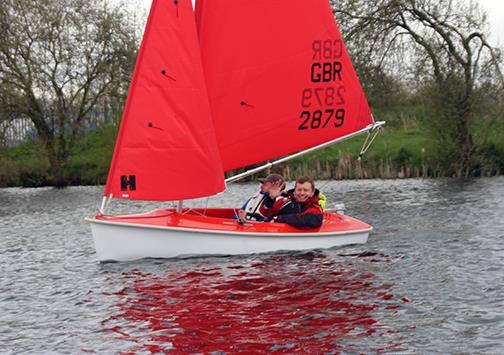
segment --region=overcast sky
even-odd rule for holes
[[[504,1],[500,0],[479,0],[479,2],[488,14],[491,27],[492,34],[499,45],[504,45],[504,22],[503,18],[504,14]]]
[[[491,25],[492,40],[495,44],[504,45],[504,0],[473,0],[480,3],[483,8],[487,13],[489,17],[490,27]],[[151,0],[136,0],[141,4],[140,6],[146,9],[150,9]]]

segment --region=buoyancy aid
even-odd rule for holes
[[[319,196],[318,194],[319,199],[317,203],[321,206],[321,207],[324,212],[326,208],[325,208],[327,200],[327,198],[324,193],[320,192],[319,191]]]
[[[247,219],[259,221],[263,221],[268,219],[260,212],[260,208],[266,196],[266,194],[260,191],[254,195],[246,202],[242,208],[247,214]]]

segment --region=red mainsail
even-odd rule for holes
[[[211,195],[225,190],[222,166],[216,141],[204,79],[194,15],[190,0],[167,1],[154,0],[151,9],[135,69],[116,145],[104,195],[137,200],[181,200]]]
[[[219,150],[225,171],[261,162],[292,153],[333,140],[364,128],[372,122],[371,112],[337,27],[328,0],[256,0],[250,1],[228,0],[198,0],[196,11],[203,65]]]

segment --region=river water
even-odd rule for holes
[[[0,189],[0,353],[214,353],[379,353],[504,354],[504,177],[468,181],[446,180],[422,180],[317,182],[329,198],[329,206],[340,201],[345,203],[349,214],[372,224],[375,229],[366,245],[290,253],[275,253],[226,257],[203,257],[99,264],[96,260],[89,227],[83,218],[96,212],[103,187],[77,187],[60,190],[48,189]],[[237,206],[258,187],[253,184],[234,184],[227,192],[209,200],[208,206]],[[115,201],[112,213],[133,212],[157,206],[151,203]]]

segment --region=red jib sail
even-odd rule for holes
[[[372,123],[371,112],[337,27],[328,0],[258,0],[248,1],[226,0],[198,0],[196,12],[203,64],[219,148],[225,171],[264,161],[295,152],[344,136],[361,129]]]
[[[204,79],[194,15],[190,0],[164,1],[153,0],[151,9],[133,77],[116,145],[105,191],[105,196],[143,200],[174,200],[195,198],[215,194],[225,189],[222,166],[216,141]]]

